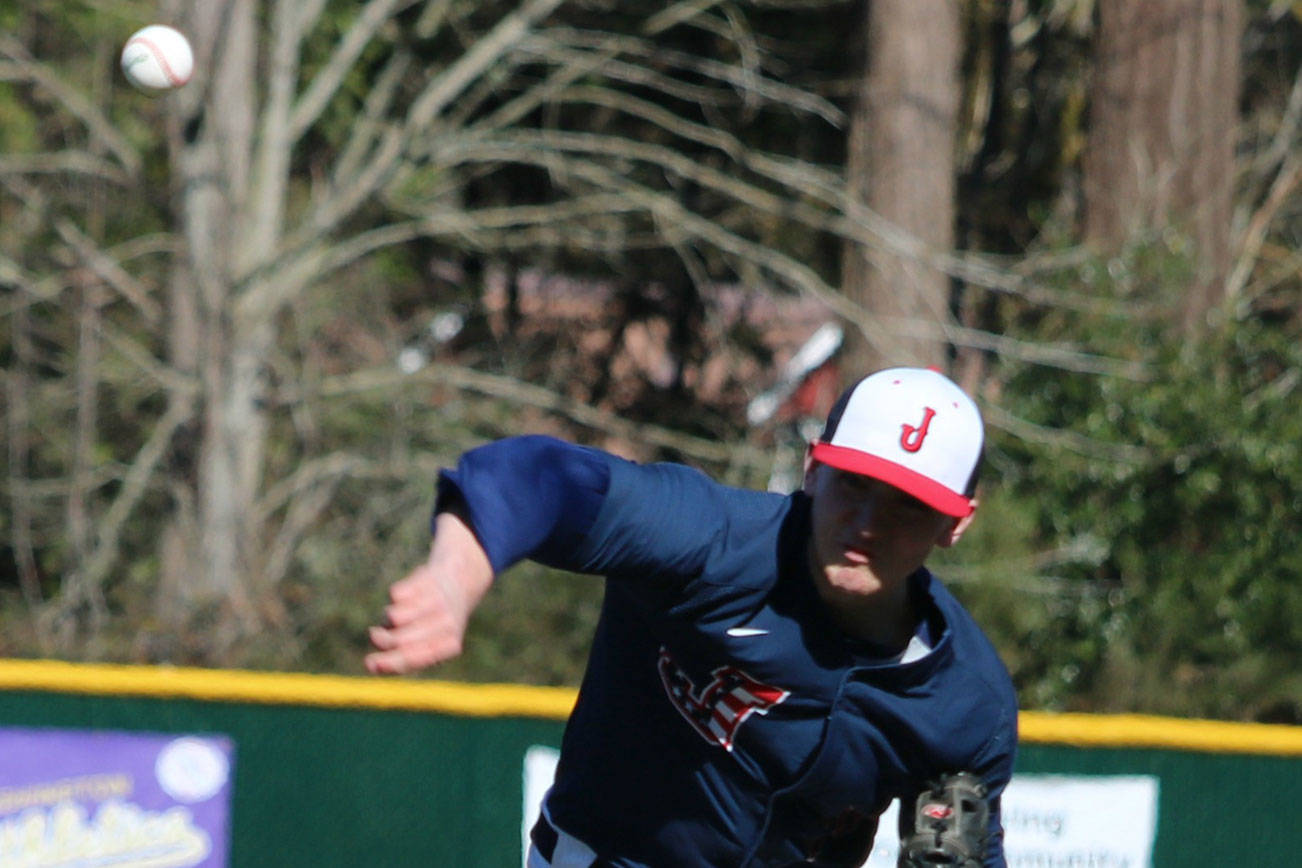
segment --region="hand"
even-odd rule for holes
[[[390,604],[385,609],[384,625],[370,628],[369,637],[376,651],[366,655],[365,666],[373,674],[399,674],[411,672],[448,660],[460,654],[468,620],[490,586],[493,576],[488,557],[464,519],[456,511],[446,511],[436,517],[434,540],[428,560],[390,588]]]

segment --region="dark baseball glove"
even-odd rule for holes
[[[979,868],[983,863],[988,826],[989,810],[984,784],[972,773],[961,772],[944,776],[919,795],[916,802],[911,833],[902,840],[898,864],[899,868],[929,868],[933,866],[958,866],[962,868]]]

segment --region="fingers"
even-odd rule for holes
[[[422,565],[403,579],[390,586],[389,593],[390,604],[384,608],[383,626],[391,628],[402,627],[422,617],[432,615],[447,607],[445,590],[441,587],[432,571]]]
[[[439,642],[431,642],[412,646],[405,646],[386,651],[378,651],[368,654],[365,659],[365,666],[369,673],[379,675],[392,675],[407,674],[450,659],[459,653],[459,645],[454,646]]]
[[[399,674],[411,672],[451,659],[461,653],[466,619],[460,615],[453,600],[449,599],[449,591],[432,570],[422,567],[392,586],[390,593],[391,604],[385,608],[383,624],[369,629],[369,639],[376,650],[365,658],[366,669],[374,674]]]
[[[398,675],[412,673],[442,660],[437,653],[417,653],[409,649],[384,652],[373,652],[365,657],[365,665],[368,672],[374,675]]]
[[[400,628],[424,619],[441,617],[449,611],[445,601],[436,591],[419,598],[413,598],[410,602],[385,606],[383,626],[394,628]]]
[[[434,579],[428,566],[422,565],[406,577],[392,584],[389,591],[389,596],[392,603],[397,604],[405,603],[417,598],[424,592],[426,585]]]
[[[433,643],[444,643],[450,648],[459,645],[460,631],[454,623],[447,619],[434,617],[423,619],[398,627],[372,627],[369,632],[369,636],[375,649],[383,651],[422,646]]]
[[[365,663],[367,670],[373,674],[402,674],[412,672],[450,659],[460,654],[462,649],[460,635],[433,626],[416,625],[416,629],[408,628],[398,631],[377,627],[370,628],[371,642],[377,650],[366,656]]]

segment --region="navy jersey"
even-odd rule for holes
[[[787,496],[725,487],[688,468],[671,464],[640,465],[542,436],[507,439],[469,452],[440,478],[439,508],[458,497],[496,573],[523,558],[607,577],[606,594],[586,673],[565,736],[547,811],[553,822],[616,866],[779,866],[794,863],[857,867],[868,855],[879,816],[893,798],[903,798],[902,823],[921,787],[941,774],[965,769],[978,774],[989,788],[992,811],[988,866],[1004,865],[998,798],[1011,776],[1016,744],[1016,700],[1009,676],[987,639],[955,599],[924,568],[909,579],[933,649],[905,664],[850,639],[834,625],[813,584],[809,564],[809,500],[802,492]]]

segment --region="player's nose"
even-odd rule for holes
[[[848,520],[854,530],[860,533],[871,533],[876,526],[881,515],[881,499],[873,494],[865,494],[854,502],[849,512]]]

